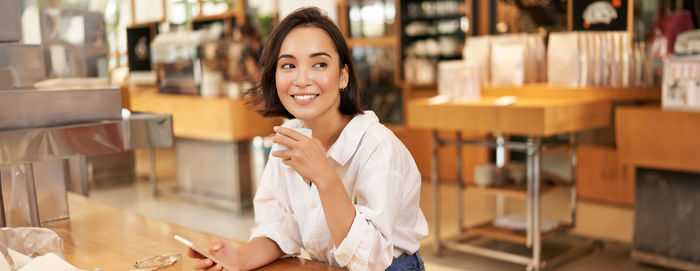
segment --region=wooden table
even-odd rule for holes
[[[610,115],[611,105],[610,101],[594,100],[569,99],[527,98],[518,98],[514,104],[506,106],[495,105],[495,97],[486,97],[481,99],[434,104],[425,98],[411,100],[408,104],[408,117],[407,122],[410,127],[429,129],[460,131],[489,132],[499,132],[507,134],[547,136],[578,131],[588,129],[610,126]]]
[[[130,270],[134,262],[141,259],[162,254],[175,252],[183,254],[183,259],[174,265],[160,270],[193,270],[194,259],[186,257],[186,247],[172,237],[177,234],[184,237],[201,246],[209,245],[214,235],[201,232],[129,212],[91,200],[78,194],[68,193],[70,215],[69,219],[44,224],[45,227],[53,230],[64,239],[65,257],[68,262],[77,267],[86,269],[99,268],[106,271],[113,270]],[[326,271],[343,270],[325,264],[298,258],[288,258],[278,260],[258,270],[322,270]]]
[[[475,100],[461,101],[437,102],[428,98],[414,99],[408,102],[407,121],[409,127],[433,130],[431,181],[433,186],[434,214],[432,227],[436,242],[434,246],[436,254],[445,248],[525,265],[528,270],[539,270],[590,250],[593,246],[593,240],[587,240],[580,245],[575,246],[565,253],[545,261],[541,258],[542,238],[550,234],[567,230],[575,227],[576,193],[576,147],[575,134],[579,131],[609,126],[611,106],[610,100],[590,99],[520,97],[511,105],[496,105],[496,97],[483,97]],[[527,222],[525,231],[511,231],[496,227],[490,222],[467,228],[463,226],[462,196],[463,184],[461,180],[461,144],[479,145],[497,148],[497,153],[505,153],[505,149],[513,149],[527,152],[527,183],[517,191],[525,197]],[[560,226],[549,232],[540,231],[540,192],[545,190],[540,181],[540,162],[543,145],[542,138],[556,135],[569,135],[569,142],[564,142],[570,149],[571,180],[568,185],[572,198],[570,223],[561,223]],[[449,240],[442,241],[439,234],[440,222],[438,160],[438,148],[446,144],[457,144],[457,218],[460,234]],[[521,243],[532,249],[532,257],[490,249],[462,242],[475,236],[483,236],[511,242]],[[499,135],[495,142],[480,140],[461,140],[461,131],[474,132],[494,132]],[[457,131],[456,140],[446,140],[438,137],[438,130]],[[527,142],[505,142],[504,134],[528,136]],[[513,189],[498,188],[502,194],[514,194]],[[476,189],[490,192],[494,189]],[[497,164],[503,170],[504,163]]]

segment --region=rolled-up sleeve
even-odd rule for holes
[[[393,253],[392,230],[397,217],[402,196],[401,181],[400,175],[391,170],[375,168],[364,169],[358,180],[362,180],[355,189],[353,197],[355,202],[355,218],[348,233],[345,238],[332,254],[340,266],[346,267],[350,270],[385,270],[393,261]]]
[[[279,167],[273,164],[280,161],[274,161],[278,158],[270,158],[269,162],[265,168],[261,179],[261,183],[256,193],[254,200],[254,205],[255,219],[257,227],[252,230],[250,239],[258,237],[266,237],[276,242],[285,255],[297,255],[300,253],[301,239],[301,234],[294,217],[290,211],[281,204],[279,191],[283,191],[278,173]]]

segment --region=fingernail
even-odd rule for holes
[[[219,244],[215,244],[213,247],[214,250],[218,250],[221,249],[221,245]]]
[[[279,128],[279,126],[274,126],[273,129],[276,133]]]

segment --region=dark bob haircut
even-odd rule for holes
[[[256,111],[266,117],[281,116],[287,118],[295,118],[292,114],[288,112],[279,99],[276,86],[276,68],[281,46],[287,35],[294,29],[298,27],[314,27],[324,30],[331,39],[340,58],[340,66],[341,70],[346,64],[348,69],[348,86],[340,92],[340,104],[339,109],[341,114],[353,116],[362,113],[360,93],[357,80],[351,60],[347,44],[339,29],[334,22],[319,9],[314,7],[299,8],[286,17],[272,32],[267,40],[262,53],[259,65],[262,71],[261,81],[252,89],[245,94],[253,98],[248,104],[253,107],[263,104],[262,108]]]

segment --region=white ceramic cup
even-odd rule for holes
[[[297,131],[310,138],[312,137],[312,130],[307,128],[290,128]],[[284,145],[278,143],[274,143],[276,144],[273,144],[271,151],[277,151],[286,150],[290,150],[290,148]],[[278,133],[277,133],[278,135],[280,134]]]

